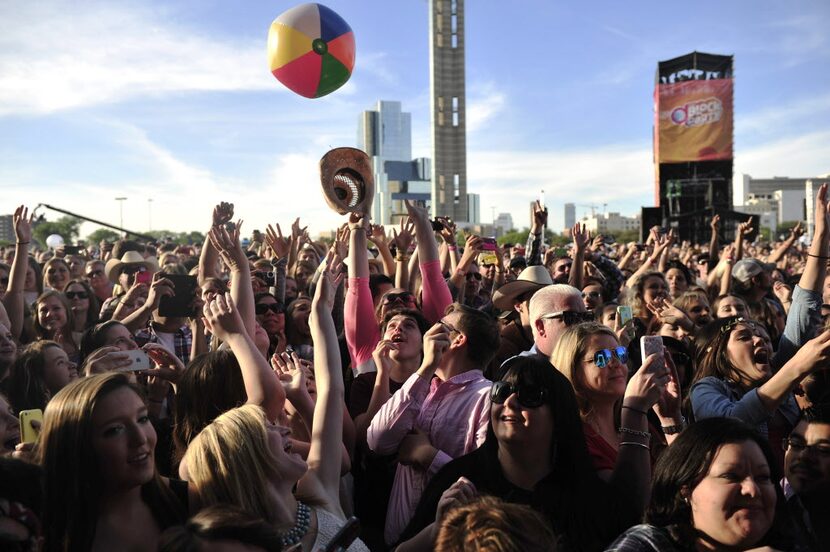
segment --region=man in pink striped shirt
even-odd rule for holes
[[[489,390],[492,383],[482,375],[482,370],[490,361],[498,348],[499,336],[497,324],[488,314],[457,304],[451,304],[443,318],[424,335],[424,357],[420,367],[386,403],[372,420],[367,432],[367,443],[374,452],[384,455],[398,453],[398,465],[386,519],[385,538],[387,544],[394,544],[411,518],[429,480],[442,466],[451,460],[474,450],[485,440],[489,417]]]

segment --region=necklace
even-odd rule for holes
[[[283,548],[299,543],[306,534],[310,526],[311,516],[311,507],[298,500],[296,519],[294,527],[288,531],[280,533],[280,538]]]

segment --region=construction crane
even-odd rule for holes
[[[593,203],[588,204],[577,204],[577,206],[585,208],[591,208],[591,217],[594,218],[596,217],[596,211],[599,207],[599,204]],[[605,214],[607,206],[607,203],[602,203],[602,213]]]

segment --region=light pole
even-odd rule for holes
[[[119,202],[120,219],[120,223],[119,226],[122,230],[123,233],[123,202],[128,198],[124,197],[116,197],[115,200]],[[125,232],[123,237],[127,237]]]
[[[148,231],[152,231],[152,227],[151,210],[152,198],[148,198]]]

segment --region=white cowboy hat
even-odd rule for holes
[[[550,273],[546,267],[539,265],[533,265],[524,269],[519,275],[517,279],[502,286],[496,291],[493,297],[493,303],[496,308],[503,311],[513,311],[515,300],[522,295],[530,291],[536,292],[543,287],[554,284],[553,283]]]
[[[158,271],[158,265],[155,257],[150,257],[146,259],[139,253],[135,251],[126,251],[123,255],[121,259],[112,259],[108,260],[105,266],[105,272],[109,280],[118,284],[118,278],[123,268],[128,265],[135,266],[143,266],[147,271],[154,272]]]

